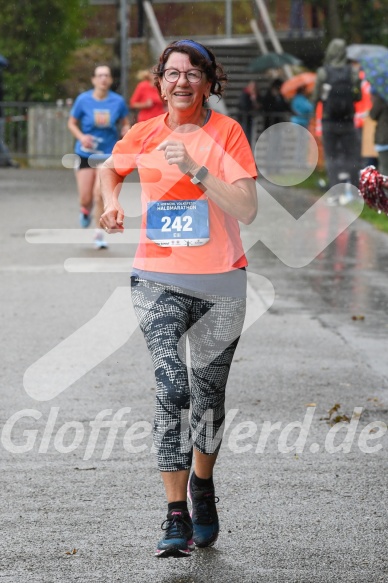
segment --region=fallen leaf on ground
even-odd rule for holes
[[[373,402],[375,406],[382,407],[383,407],[383,403],[376,397],[372,397],[374,398],[369,398],[366,400]]]
[[[348,423],[350,422],[350,418],[346,415],[337,415],[337,416],[330,420],[330,424],[333,425],[338,424],[336,423],[344,422]]]
[[[366,318],[365,317],[364,315],[353,315],[352,318],[352,320],[357,321],[362,321]]]
[[[337,403],[328,411],[329,417],[330,419],[332,415],[340,409],[341,405],[338,403]]]
[[[328,417],[322,418],[320,419],[327,421],[328,424],[332,426],[340,422],[350,422],[350,418],[346,415],[340,414],[338,414],[334,417],[333,418],[334,413],[338,413],[339,410],[341,406],[338,402],[328,411]]]

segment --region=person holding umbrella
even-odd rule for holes
[[[370,117],[377,122],[375,134],[375,148],[378,154],[378,162],[380,174],[388,175],[388,71],[387,56],[384,54],[378,54],[361,59],[361,66],[365,74],[367,80],[371,83],[372,91],[372,108],[370,112]]]
[[[262,109],[262,100],[258,83],[252,79],[243,89],[240,95],[238,103],[238,119],[242,126],[249,142],[252,146],[252,130],[253,118],[255,114]]]
[[[274,124],[286,121],[286,116],[285,114],[290,112],[290,106],[284,98],[281,92],[281,89],[283,84],[283,80],[279,78],[274,79],[264,96],[262,103],[265,116],[264,125],[264,129],[266,129]]]
[[[305,72],[300,73],[283,82],[281,88],[281,92],[283,96],[287,99],[292,99],[296,93],[299,88],[304,87],[306,91],[306,94],[310,95],[314,88],[316,81],[317,74],[306,70]]]
[[[375,134],[375,146],[378,156],[378,164],[379,170],[383,175],[388,176],[388,102],[383,99],[377,94],[372,94],[372,108],[370,111],[370,117],[377,122]]]

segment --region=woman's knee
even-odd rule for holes
[[[155,369],[155,376],[157,387],[156,397],[163,411],[175,415],[180,411],[189,409],[190,405],[190,390],[187,375],[185,375],[183,370],[179,375],[176,371],[172,374],[162,366],[162,367]]]

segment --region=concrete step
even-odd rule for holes
[[[243,88],[252,80],[257,81],[262,93],[265,93],[273,78],[267,73],[258,74],[249,72],[250,62],[261,53],[256,41],[253,37],[226,39],[195,38],[200,42],[212,49],[217,59],[223,66],[228,76],[228,84],[224,96],[227,107],[232,115],[236,114],[239,97]],[[281,38],[283,50],[301,59],[306,68],[314,69],[322,63],[324,51],[323,35],[308,35],[303,38]],[[267,38],[267,47],[272,50],[270,43]]]
[[[246,42],[240,46],[235,43],[220,45],[207,44],[214,52],[218,61],[222,64],[228,76],[228,84],[224,96],[225,102],[231,115],[235,116],[237,113],[237,106],[241,92],[248,82],[252,80],[257,81],[262,92],[265,92],[269,84],[269,80],[268,76],[250,72],[249,69],[250,62],[255,58],[260,55],[260,51],[255,41],[248,44]]]

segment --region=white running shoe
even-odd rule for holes
[[[100,229],[96,229],[94,240],[94,247],[97,249],[107,249],[108,245],[104,238],[104,232]]]

